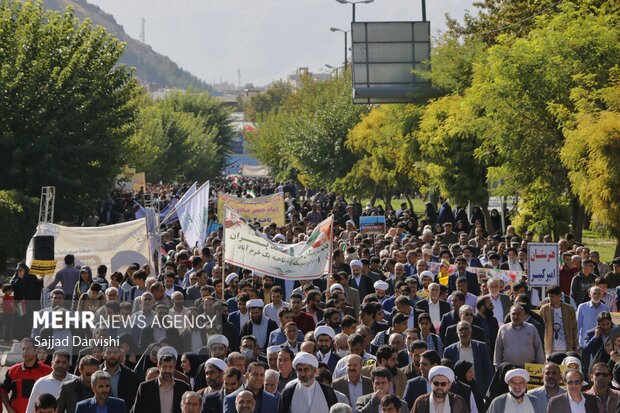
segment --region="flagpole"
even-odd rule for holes
[[[329,299],[331,298],[330,285],[330,280],[333,273],[333,254],[334,232],[334,224],[333,213],[332,215],[332,221],[330,224],[330,238],[329,240],[330,244],[329,267],[326,292],[326,298]],[[342,287],[345,288],[345,286]]]
[[[207,181],[199,188],[182,203],[177,203],[174,207],[166,216],[161,222],[165,222],[173,213],[177,211],[177,209],[185,205],[196,196],[204,186],[210,182],[211,181]]]

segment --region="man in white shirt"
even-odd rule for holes
[[[70,356],[68,352],[64,350],[58,350],[54,352],[52,362],[52,373],[37,380],[32,389],[27,406],[26,413],[35,413],[35,402],[40,395],[47,393],[51,394],[57,398],[60,394],[60,389],[63,382],[74,379],[76,377],[68,372],[70,360]]]

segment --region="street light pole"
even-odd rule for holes
[[[374,0],[361,0],[356,1],[350,0],[335,0],[342,4],[351,4],[352,6],[352,22],[356,22],[356,4],[366,4],[374,2]]]
[[[344,33],[344,65],[345,71],[348,64],[347,48],[348,46],[348,31],[343,30],[338,28],[333,27],[329,29],[331,30],[329,31],[336,32],[340,32]]]

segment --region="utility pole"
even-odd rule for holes
[[[145,19],[143,16],[141,19],[141,26],[140,41],[144,44],[146,44],[145,37]]]

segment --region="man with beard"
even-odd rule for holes
[[[498,365],[504,362],[507,362],[518,366],[522,366],[526,363],[534,363],[543,364],[545,361],[544,349],[539,334],[535,327],[531,324],[524,322],[525,316],[525,310],[519,305],[513,305],[510,310],[510,316],[512,321],[501,326],[498,332],[498,336],[495,344],[494,359],[494,365]]]
[[[318,326],[313,333],[319,350],[316,355],[319,362],[320,363],[326,364],[330,371],[333,373],[336,365],[340,358],[333,350],[333,341],[335,334],[334,330],[328,326]]]
[[[91,376],[98,370],[99,364],[98,360],[92,356],[85,356],[80,360],[79,369],[79,376],[72,380],[65,382],[61,385],[58,401],[58,413],[75,413],[77,403],[86,399],[93,397],[94,395],[91,389]]]
[[[491,352],[491,356],[493,356],[499,325],[493,314],[493,304],[488,296],[483,296],[478,298],[476,306],[477,312],[474,316],[472,325],[480,327],[484,332],[484,341]]]
[[[362,274],[363,267],[363,263],[359,260],[353,260],[350,264],[351,272],[351,276],[348,282],[349,286],[350,286],[358,290],[360,301],[361,303],[367,295],[375,293],[372,281],[370,277]]]
[[[111,391],[110,396],[116,397],[124,400],[128,412],[135,400],[136,390],[138,386],[137,377],[135,373],[120,362],[122,355],[119,348],[115,346],[108,346],[104,348],[103,356],[105,362],[101,364],[100,369],[106,372],[110,375],[111,379],[110,383],[111,387]]]
[[[124,400],[109,396],[111,379],[108,373],[101,371],[96,371],[91,378],[91,388],[94,394],[94,397],[80,402],[76,405],[76,413],[123,413],[127,411]]]
[[[242,386],[236,391],[225,397],[224,402],[224,413],[235,413],[237,396],[242,392],[247,390],[251,392],[255,401],[254,413],[274,413],[277,408],[277,400],[275,396],[266,392],[263,387],[264,386],[265,368],[264,364],[260,362],[253,362],[248,365],[246,376],[246,384]]]
[[[616,412],[619,405],[620,393],[618,390],[609,388],[612,378],[611,372],[607,364],[598,362],[592,367],[590,377],[593,387],[585,393],[595,395],[599,403],[599,411]]]
[[[453,371],[449,368],[444,366],[434,366],[429,372],[429,379],[432,386],[431,394],[425,394],[417,398],[411,411],[413,413],[434,413],[440,411],[448,411],[454,413],[468,413],[469,410],[464,400],[458,395],[449,392],[450,389],[455,379]]]
[[[151,413],[155,412],[166,413],[180,413],[181,399],[184,392],[191,390],[188,384],[183,381],[172,378],[175,370],[177,354],[171,347],[162,347],[159,351],[157,355],[159,374],[155,379],[143,382],[139,385],[135,401],[132,410],[133,413]]]
[[[218,358],[209,358],[205,363],[205,376],[207,384],[207,387],[201,390],[198,394],[216,392],[221,390],[223,385],[223,378],[224,372],[227,368],[227,364],[222,360]]]
[[[263,309],[264,305],[263,300],[257,299],[253,299],[246,302],[250,313],[250,319],[242,327],[240,336],[244,336],[253,335],[257,340],[258,347],[262,350],[266,349],[268,346],[268,340],[271,332],[278,328],[277,324],[272,320],[267,317],[263,316]]]
[[[231,394],[240,388],[242,381],[242,375],[240,370],[235,367],[228,367],[224,373],[223,387],[220,391],[204,394],[202,397],[202,404],[201,413],[222,413],[222,407],[226,396]]]
[[[329,407],[337,403],[337,397],[333,389],[320,383],[315,380],[315,376],[318,368],[318,361],[314,355],[301,351],[294,357],[293,364],[298,380],[297,384],[289,384],[282,393],[279,404],[278,413],[304,413],[312,411],[321,412],[329,412]]]
[[[392,383],[392,376],[390,372],[387,368],[379,367],[372,372],[372,383],[374,392],[358,398],[356,405],[356,411],[360,413],[380,413],[381,402],[386,395],[394,393],[391,391]],[[408,405],[405,401],[399,399],[401,408],[400,409],[400,413],[405,413],[409,412]]]
[[[542,372],[544,385],[529,391],[528,394],[533,404],[535,412],[546,412],[547,406],[550,398],[566,392],[566,390],[560,388],[561,374],[559,366],[555,363],[551,362],[547,362],[544,366]]]
[[[371,377],[372,372],[375,368],[384,367],[388,369],[392,377],[389,392],[393,394],[403,394],[407,383],[407,378],[404,372],[398,368],[398,352],[393,346],[387,345],[382,345],[377,351],[376,355],[377,359],[376,364],[371,364],[362,368],[362,375],[366,377]]]
[[[502,413],[509,412],[538,413],[534,408],[534,404],[529,394],[526,394],[527,384],[530,379],[528,372],[524,369],[518,368],[507,371],[504,379],[508,386],[509,392],[495,398],[491,403],[486,413]],[[558,412],[565,412],[565,410],[558,410]]]

